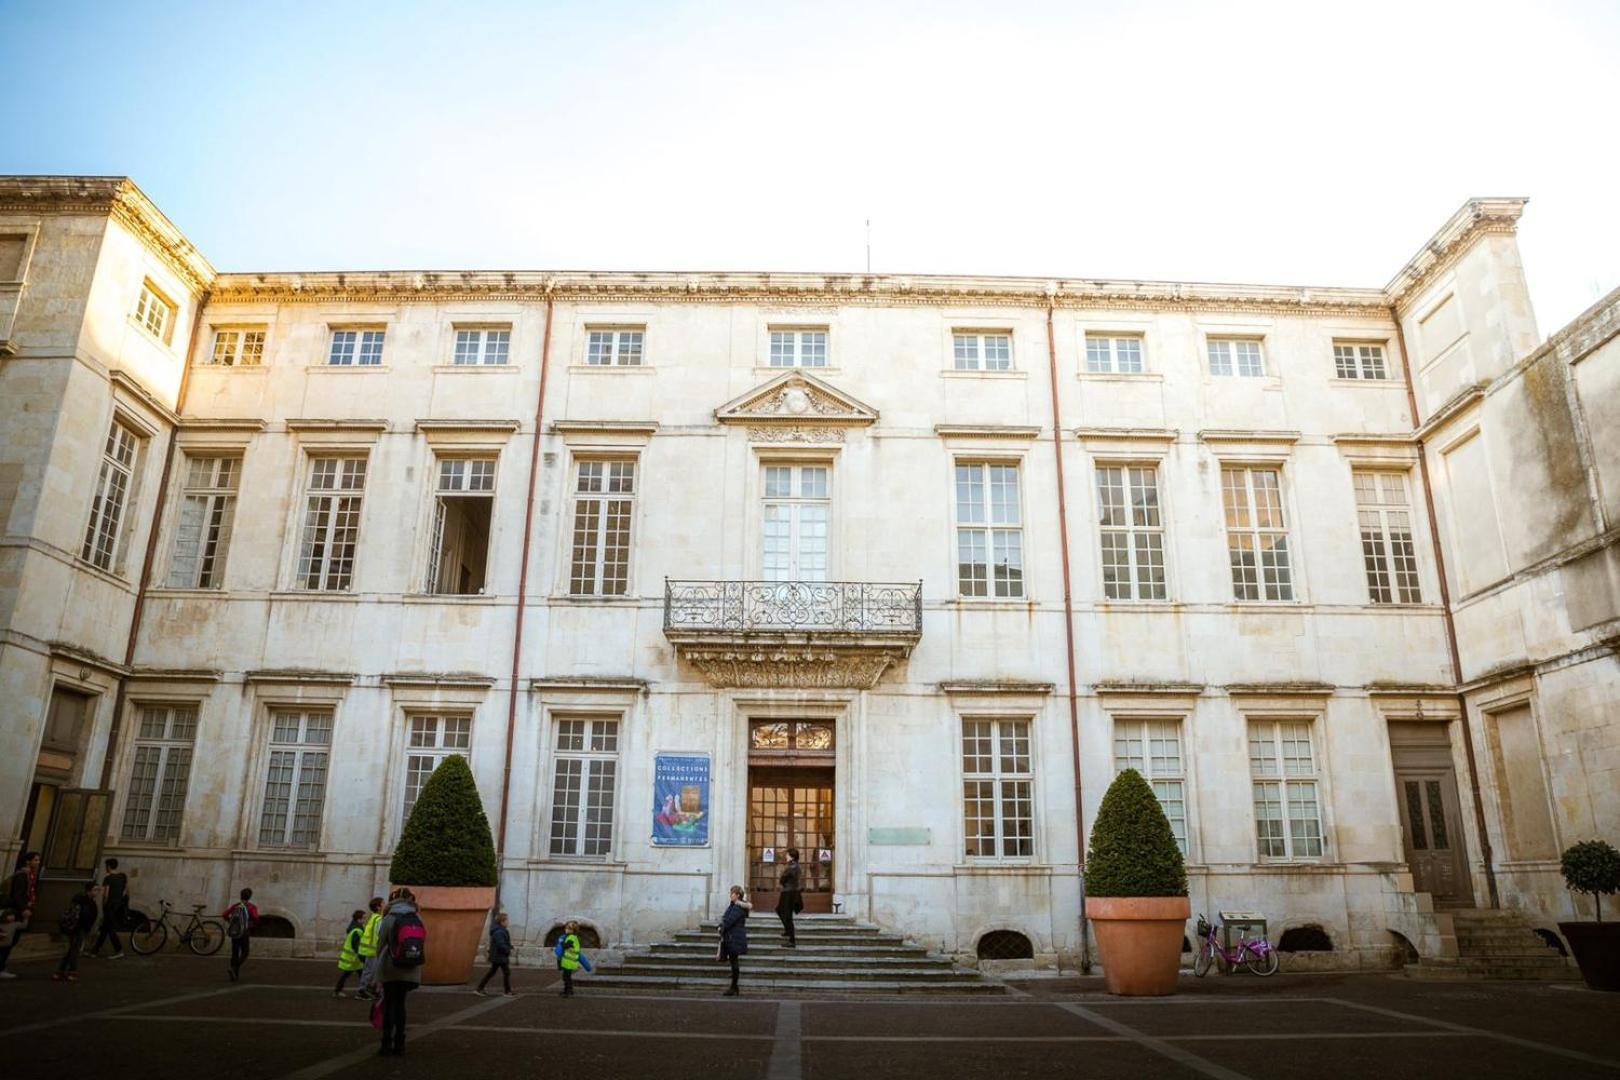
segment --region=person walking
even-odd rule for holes
[[[363,930],[358,950],[362,963],[357,996],[362,999],[371,999],[376,997],[375,983],[377,974],[379,945],[379,931],[385,899],[379,896],[372,898],[368,906],[369,912]]]
[[[488,952],[490,967],[475,991],[480,996],[485,996],[484,988],[499,969],[503,980],[504,996],[512,997],[516,996],[512,990],[509,965],[512,949],[507,914],[503,912],[496,915],[491,925]]]
[[[109,959],[119,959],[125,955],[117,933],[127,920],[129,905],[127,881],[127,875],[119,871],[119,861],[115,858],[108,858],[103,862],[106,872],[102,880],[102,918],[100,930],[88,954],[92,957],[98,958],[103,945],[110,942],[114,951]]]
[[[720,942],[719,953],[721,958],[729,960],[731,980],[729,987],[722,996],[739,996],[740,957],[747,953],[746,920],[752,905],[747,901],[742,886],[735,885],[730,888],[730,901],[719,925]]]
[[[343,998],[343,989],[350,976],[363,970],[363,962],[359,953],[360,942],[366,923],[367,912],[363,909],[356,909],[351,916],[351,920],[344,933],[337,964],[340,973],[334,988],[334,998]]]
[[[576,971],[582,968],[588,972],[593,970],[589,960],[583,953],[581,942],[578,935],[579,925],[576,921],[569,921],[565,926],[563,935],[559,938],[557,947],[558,965],[562,972],[563,982],[563,989],[559,996],[564,997],[574,996],[573,985],[573,976]]]
[[[776,911],[782,924],[785,938],[784,948],[796,948],[794,915],[803,910],[802,894],[802,869],[800,865],[800,854],[797,848],[787,848],[785,854],[788,863],[779,876],[780,891]]]
[[[227,908],[223,914],[226,924],[226,933],[231,943],[231,950],[228,971],[230,981],[239,982],[241,968],[249,957],[251,932],[257,927],[259,920],[257,908],[250,902],[254,891],[250,888],[245,887],[240,890],[238,902]]]
[[[416,907],[414,895],[408,888],[400,887],[391,892],[389,905],[379,925],[379,957],[378,976],[382,989],[381,1014],[381,1045],[378,1056],[402,1056],[406,1030],[406,997],[421,984],[421,966],[425,958],[425,930]]]
[[[93,880],[85,883],[84,889],[74,895],[59,922],[59,929],[68,939],[67,947],[52,977],[54,981],[78,982],[78,961],[86,938],[94,926],[97,915],[97,886]]]
[[[5,970],[9,956],[20,938],[27,930],[32,918],[37,896],[37,883],[41,859],[38,851],[28,851],[21,857],[16,872],[7,879],[4,891],[0,896],[0,910],[9,911],[14,920],[6,934],[5,944],[0,944],[0,979],[15,979],[15,974]]]

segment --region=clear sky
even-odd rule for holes
[[[1317,3],[990,2],[439,3],[280,0],[277,4],[0,0],[8,101],[0,115],[0,172],[129,174],[223,270],[414,269],[742,269],[856,271],[865,268],[864,221],[871,219],[873,270],[1381,286],[1469,195],[1530,195],[1519,238],[1542,333],[1550,333],[1620,282],[1620,1]]]

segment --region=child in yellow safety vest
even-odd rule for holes
[[[379,928],[382,920],[383,898],[375,896],[369,903],[369,910],[359,943],[358,952],[363,966],[360,974],[358,997],[371,998],[378,995],[373,986],[376,978],[379,952]]]
[[[366,911],[356,909],[351,916],[351,922],[345,931],[337,963],[340,973],[334,989],[334,997],[341,998],[343,994],[343,989],[350,975],[362,970],[363,964],[359,951],[364,928]]]

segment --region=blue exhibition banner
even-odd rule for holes
[[[708,818],[710,791],[710,759],[705,755],[659,755],[655,758],[653,844],[659,846],[706,846],[709,841]]]

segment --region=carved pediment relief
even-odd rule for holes
[[[792,369],[718,408],[714,414],[719,423],[748,425],[756,438],[762,441],[840,441],[843,428],[870,425],[878,419],[877,411],[864,403],[799,370]],[[782,439],[783,432],[791,434],[792,438]]]

